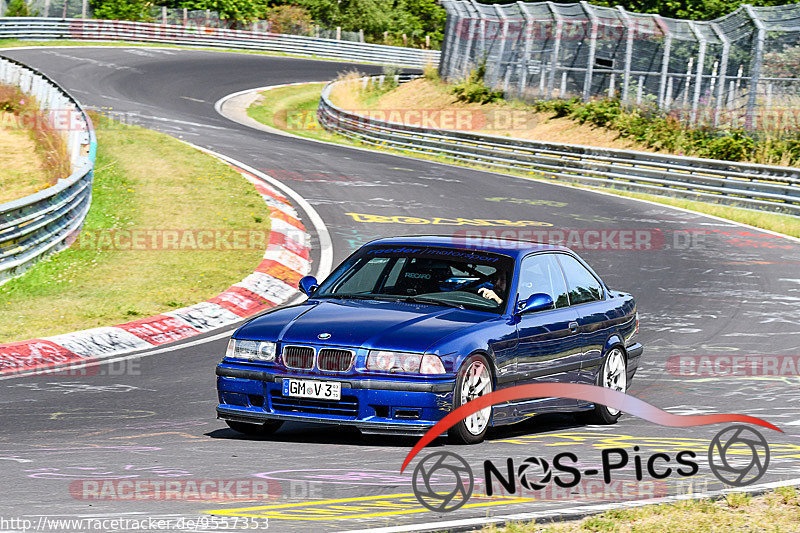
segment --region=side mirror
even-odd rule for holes
[[[555,307],[554,303],[550,295],[543,293],[535,293],[526,300],[519,302],[517,308],[517,315],[521,314],[545,310],[554,309]]]
[[[313,293],[317,290],[319,286],[318,282],[314,276],[304,276],[299,282],[299,286],[300,290],[308,296],[311,297]]]

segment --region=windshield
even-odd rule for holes
[[[371,247],[362,249],[344,263],[324,282],[312,297],[317,298],[359,298],[414,302],[501,313],[507,300],[514,260],[508,256],[475,250],[411,246],[401,247]]]

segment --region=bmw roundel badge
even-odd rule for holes
[[[325,340],[330,338],[331,336],[331,334],[326,332],[325,333],[321,333],[317,335],[318,339]]]

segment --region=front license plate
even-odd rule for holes
[[[283,395],[287,396],[311,398],[327,400],[335,400],[337,401],[341,399],[341,383],[337,382],[327,381],[303,380],[283,378]]]

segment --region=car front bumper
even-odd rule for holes
[[[282,420],[356,426],[363,432],[368,433],[421,435],[451,411],[454,383],[454,378],[438,380],[387,380],[346,376],[290,375],[229,365],[219,365],[216,370],[219,401],[217,416],[222,419],[241,422],[258,423],[270,420]],[[341,383],[341,401],[331,401],[283,396],[283,378],[306,379],[320,381],[335,381]]]

